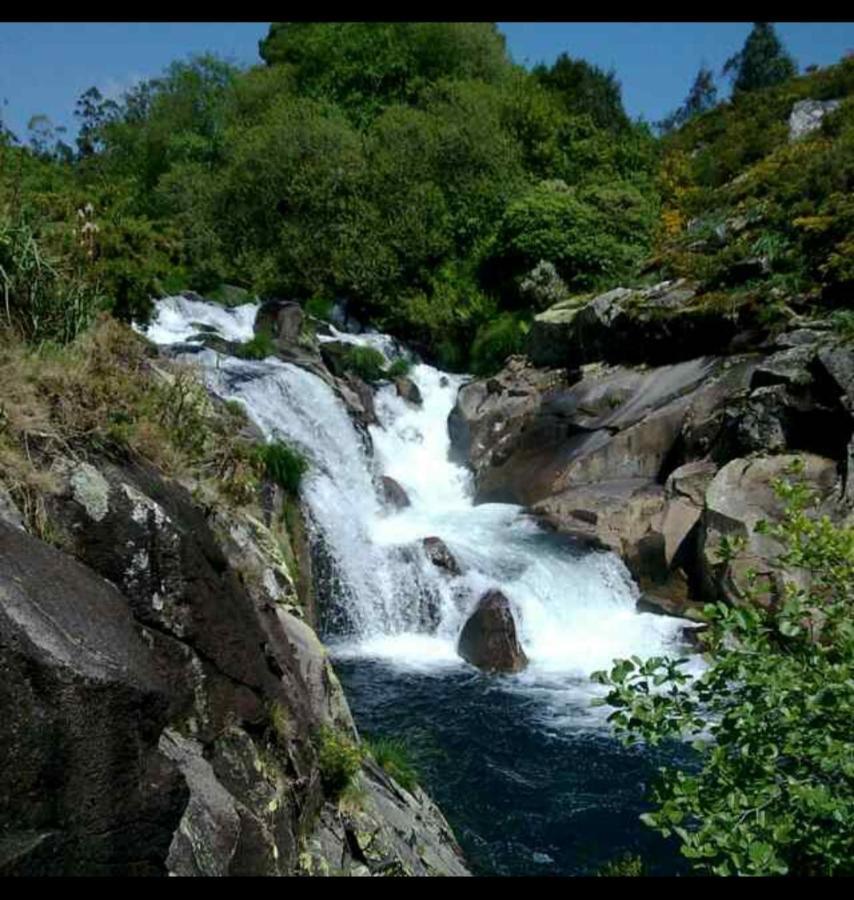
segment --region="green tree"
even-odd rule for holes
[[[665,119],[658,123],[659,129],[664,133],[682,125],[694,117],[714,107],[717,100],[717,88],[714,82],[714,74],[708,67],[702,65],[696,76],[688,95],[682,105]]]
[[[76,104],[74,116],[79,120],[79,129],[76,141],[79,157],[85,158],[93,155],[103,149],[102,131],[105,125],[119,114],[120,109],[118,104],[113,100],[104,98],[96,86],[92,86],[79,97]]]
[[[533,75],[544,87],[558,95],[568,113],[590,115],[597,127],[617,131],[627,128],[630,123],[622,105],[621,86],[614,71],[607,72],[583,60],[575,60],[563,52],[550,67],[540,64],[531,71]]]
[[[605,702],[616,709],[609,718],[627,742],[693,737],[700,762],[695,770],[665,769],[652,795],[656,809],[641,818],[664,835],[676,834],[682,843],[682,853],[700,869],[721,874],[854,875],[854,737],[851,726],[854,703],[854,527],[834,527],[828,519],[814,514],[812,497],[802,483],[779,480],[775,486],[786,507],[779,524],[758,526],[785,547],[780,559],[789,576],[776,606],[770,610],[750,603],[733,607],[721,604],[707,606],[708,629],[703,636],[708,653],[709,668],[694,678],[683,671],[684,659],[657,658],[620,660],[609,673],[595,673],[593,679],[611,688]]]
[[[510,65],[503,37],[493,23],[369,22],[309,23],[303,22],[272,22],[268,35],[259,44],[260,55],[268,65],[287,64],[293,67],[297,88],[304,95],[333,101],[341,105],[356,123],[365,124],[389,104],[414,102],[425,86],[445,77],[496,81]]]
[[[505,303],[516,304],[525,299],[520,296],[521,279],[543,261],[553,264],[560,278],[571,288],[580,289],[594,287],[628,274],[647,249],[653,217],[653,208],[637,188],[624,182],[609,182],[576,188],[559,181],[544,181],[509,205],[499,224],[498,232],[483,268],[484,281],[503,296]]]
[[[757,22],[748,36],[742,49],[727,60],[723,69],[723,74],[730,74],[733,80],[733,88],[736,93],[751,91],[776,85],[797,74],[797,66],[794,60],[786,51],[771,23]]]

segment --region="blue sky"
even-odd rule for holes
[[[169,62],[209,50],[243,65],[258,62],[257,42],[267,31],[268,23],[0,23],[0,101],[9,101],[2,111],[3,120],[21,137],[31,114],[44,113],[55,123],[74,127],[73,111],[76,98],[93,83],[107,96],[117,96],[138,80],[157,75]],[[742,45],[751,23],[517,23],[500,23],[514,60],[531,65],[541,61],[550,62],[562,51],[588,60],[604,68],[614,68],[623,86],[624,103],[630,115],[656,121],[682,101],[702,60],[719,73],[724,61]],[[778,23],[778,32],[802,68],[810,64],[825,65],[839,60],[849,50],[854,50],[854,23],[799,23]]]

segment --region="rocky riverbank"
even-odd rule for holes
[[[771,333],[760,326],[752,308],[713,312],[694,286],[682,280],[641,290],[617,289],[601,295],[562,302],[536,317],[525,357],[512,357],[498,375],[466,384],[448,421],[456,454],[473,468],[479,502],[502,501],[525,504],[555,529],[620,554],[644,591],[643,603],[671,613],[693,615],[704,600],[742,601],[751,571],[765,577],[759,602],[772,602],[784,577],[773,562],[780,549],[771,539],[753,532],[759,519],[772,520],[781,510],[771,486],[797,462],[820,501],[819,511],[840,522],[851,517],[854,449],[854,348],[819,320]],[[717,554],[725,540],[738,549],[726,564]]]
[[[293,875],[468,874],[460,849],[440,811],[420,788],[404,789],[365,753],[346,798],[329,791],[321,757],[323,734],[329,731],[356,745],[360,738],[325,648],[317,636],[310,559],[298,507],[279,486],[266,479],[244,502],[226,507],[199,481],[171,477],[143,460],[76,444],[40,459],[51,479],[44,492],[39,539],[5,490],[0,496],[0,741],[0,873],[8,875]],[[337,387],[358,421],[367,415],[355,381],[343,383],[326,371],[315,348],[301,349],[294,333],[287,347]],[[277,339],[293,324],[293,314],[270,317]]]

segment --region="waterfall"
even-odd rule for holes
[[[455,653],[456,638],[484,590],[498,587],[510,600],[530,666],[523,674],[499,680],[505,690],[526,691],[541,701],[557,724],[570,711],[583,724],[602,720],[587,708],[594,689],[587,678],[593,670],[609,666],[618,657],[659,654],[673,648],[683,623],[676,619],[636,612],[637,589],[620,559],[611,553],[583,551],[562,537],[545,532],[521,507],[508,504],[473,504],[470,472],[449,460],[447,419],[463,379],[418,362],[409,374],[424,398],[420,408],[408,404],[389,383],[379,388],[374,400],[380,424],[370,428],[374,451],[369,455],[342,402],[323,380],[300,368],[274,358],[251,362],[194,347],[192,356],[209,388],[222,398],[239,401],[269,439],[280,438],[298,447],[312,464],[300,490],[313,538],[328,562],[320,592],[336,627],[325,638],[338,656],[378,658],[395,667],[435,674],[467,666]],[[249,305],[231,310],[178,297],[160,301],[147,336],[161,344],[185,344],[201,331],[213,331],[230,340],[250,339],[256,307]],[[453,578],[431,564],[420,542],[429,535],[441,538],[459,562],[463,573]],[[385,506],[376,487],[379,475],[389,475],[404,486],[412,505],[396,512]],[[402,351],[393,339],[375,333],[348,335],[332,330],[331,339],[372,346],[391,359]]]

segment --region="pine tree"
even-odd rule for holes
[[[656,125],[663,132],[668,132],[674,128],[679,127],[695,116],[713,107],[717,100],[717,88],[714,82],[714,74],[707,66],[701,65],[693,84],[684,102],[678,109]]]
[[[726,62],[723,72],[733,78],[733,88],[735,93],[751,91],[775,85],[797,74],[797,66],[794,60],[785,49],[771,23],[756,22],[743,47]]]

